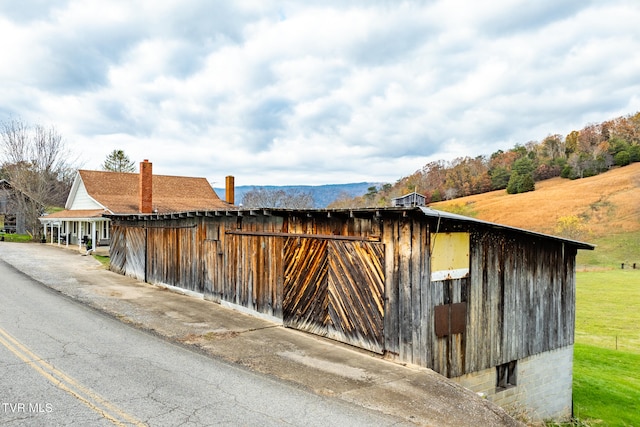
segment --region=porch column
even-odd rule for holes
[[[83,225],[84,225],[82,221],[78,221],[77,234],[78,246],[78,250],[81,250],[82,248],[82,238],[84,234],[83,229]]]
[[[92,221],[91,224],[91,237],[92,247],[95,252],[96,246],[97,248],[96,233],[96,221]]]

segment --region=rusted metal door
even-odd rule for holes
[[[305,238],[290,237],[286,239],[284,247],[284,261],[285,271],[283,308],[285,325],[310,332],[376,352],[383,353],[384,285],[384,245],[375,242]]]

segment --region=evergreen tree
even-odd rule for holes
[[[135,172],[135,163],[129,159],[129,157],[125,154],[123,150],[116,149],[111,152],[106,158],[102,166],[102,170],[117,172]]]
[[[530,173],[521,177],[518,184],[518,193],[522,193],[532,191],[536,190],[535,189],[535,182],[532,174]]]

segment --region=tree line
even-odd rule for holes
[[[640,161],[640,112],[620,117],[597,124],[590,124],[578,131],[572,131],[568,135],[550,134],[541,141],[530,141],[523,145],[519,144],[508,150],[499,150],[488,156],[462,157],[449,161],[439,160],[428,163],[411,175],[401,178],[394,184],[388,184],[378,187],[370,187],[365,195],[356,198],[340,197],[328,207],[334,208],[347,207],[368,207],[389,206],[393,198],[415,191],[425,196],[428,203],[452,199],[495,190],[505,190],[510,194],[535,190],[535,182],[555,177],[577,179],[592,176],[606,171],[615,166],[623,166]]]
[[[560,176],[571,180],[596,175],[616,166],[623,166],[640,161],[640,112],[595,124],[590,124],[578,131],[572,131],[568,135],[550,134],[541,141],[530,141],[523,145],[517,144],[507,151],[499,150],[488,156],[462,157],[449,161],[440,160],[428,163],[411,175],[401,178],[396,183],[370,187],[365,195],[354,198],[347,194],[339,195],[329,208],[383,207],[391,205],[391,199],[415,191],[424,195],[429,203],[503,189],[511,194],[535,190],[535,182]],[[0,124],[0,178],[9,182],[14,192],[13,202],[17,205],[17,211],[23,212],[28,232],[36,236],[41,232],[38,219],[48,208],[64,206],[79,165],[66,148],[63,138],[54,127],[28,124],[17,118]],[[273,190],[257,187],[245,195],[242,202],[245,207],[274,207],[300,209],[313,207],[313,196],[307,192],[288,193],[282,190]],[[135,165],[122,150],[115,150],[107,156],[102,166],[104,170],[123,172],[135,172]]]

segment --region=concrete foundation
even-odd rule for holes
[[[467,388],[486,397],[486,398],[502,407],[513,416],[525,418],[532,421],[553,420],[565,420],[571,417],[572,411],[572,387],[573,345],[565,347],[518,360],[517,364],[515,385],[504,388],[497,387],[497,367],[491,368],[452,379]]]

